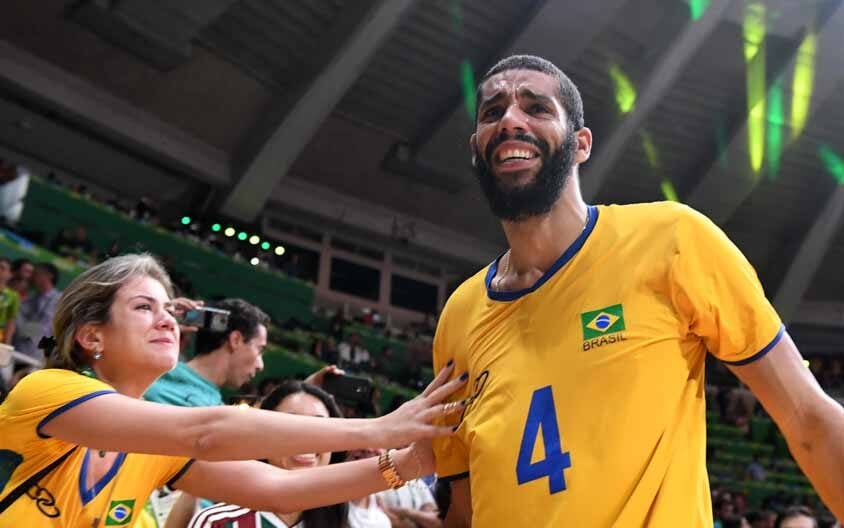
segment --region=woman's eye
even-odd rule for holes
[[[143,304],[136,306],[136,309],[143,310],[151,310],[152,308],[152,306],[150,304],[146,303],[144,304]]]

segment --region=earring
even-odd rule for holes
[[[93,355],[93,359],[96,360],[100,360],[102,357],[103,356],[102,351],[98,350],[96,350]]]

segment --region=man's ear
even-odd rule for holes
[[[102,351],[104,347],[103,337],[101,328],[99,326],[92,323],[87,323],[78,330],[75,337],[76,342],[81,348],[87,352]]]
[[[471,154],[472,167],[476,167],[477,165],[478,150],[477,145],[477,134],[474,133],[470,136],[469,143]]]
[[[581,127],[575,134],[577,145],[575,156],[575,162],[579,164],[585,162],[590,159],[592,147],[593,138],[591,130],[587,127]]]
[[[233,330],[229,335],[227,340],[229,345],[232,350],[234,350],[243,344],[244,341],[242,333],[238,330]]]

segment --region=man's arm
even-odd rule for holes
[[[468,477],[451,482],[451,502],[444,523],[444,528],[470,528],[472,523],[472,508],[470,482]]]
[[[844,409],[821,389],[811,372],[804,364],[803,360],[790,336],[786,332],[780,341],[762,358],[749,364],[729,367],[753,392],[784,434],[792,454],[827,506],[840,519],[844,519],[844,435]]]

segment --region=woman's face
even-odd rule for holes
[[[329,411],[320,399],[307,393],[300,392],[289,395],[282,400],[275,410],[281,412],[306,416],[329,417]],[[292,470],[329,465],[331,455],[330,451],[323,453],[312,453],[289,456],[268,460],[272,465],[286,469]]]
[[[177,363],[179,355],[179,327],[172,313],[172,306],[166,290],[159,281],[148,276],[138,276],[129,280],[117,291],[110,310],[110,320],[100,328],[100,337],[102,341],[102,357],[99,361],[104,367],[125,372],[149,373],[157,376],[172,369]]]

